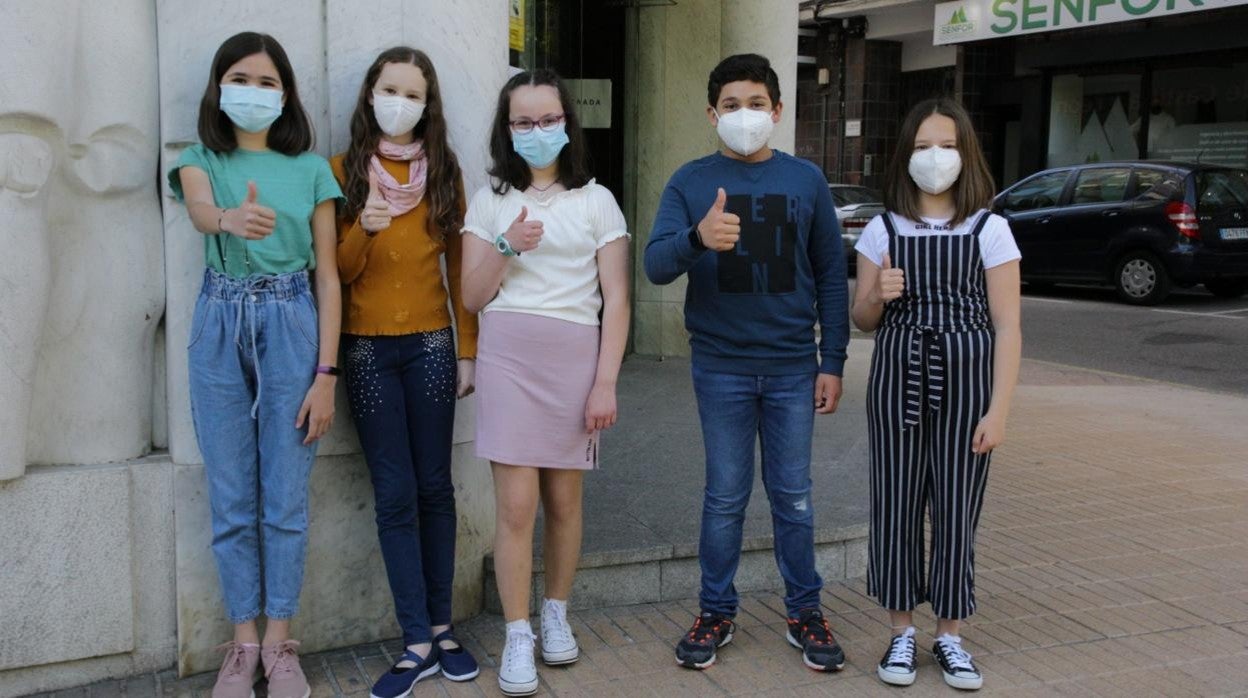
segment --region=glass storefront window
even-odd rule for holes
[[[1051,85],[1050,124],[1047,167],[1055,167],[1118,160],[1138,159],[1140,155],[1137,140],[1142,75],[1125,73],[1067,73],[1053,76]]]
[[[1211,61],[1202,65],[1168,68],[1158,67],[1153,76],[1153,98],[1150,108],[1147,146],[1149,158],[1176,160],[1246,167],[1248,163],[1248,61]]]

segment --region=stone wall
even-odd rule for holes
[[[189,413],[185,343],[203,264],[201,238],[165,186],[163,173],[196,137],[195,115],[214,51],[223,39],[243,29],[271,33],[286,47],[318,136],[316,150],[326,157],[345,148],[349,115],[364,71],[378,51],[405,43],[428,52],[439,70],[451,134],[470,192],[485,184],[486,141],[495,94],[507,76],[507,5],[489,2],[294,0],[287,2],[117,0],[107,3],[49,0],[6,4],[0,28],[0,249],[0,465],[0,660],[0,698],[173,666],[186,674],[216,668],[213,646],[229,637],[212,558],[205,482]],[[309,651],[398,635],[373,526],[371,488],[343,399],[334,428],[322,446],[312,479],[310,547],[302,608],[294,630]],[[472,398],[460,403],[454,459],[460,522],[455,615],[472,615],[481,607],[482,560],[492,540],[493,500],[488,467],[471,456]],[[169,453],[146,454],[167,444]]]
[[[646,279],[641,259],[667,178],[686,162],[707,155],[719,148],[716,133],[707,116],[706,86],[709,72],[724,56],[751,51],[769,57],[781,80],[781,101],[786,105],[770,143],[785,152],[793,152],[796,103],[797,2],[793,0],[753,0],[749,3],[724,0],[684,0],[672,6],[661,5],[643,6],[629,16],[627,45],[643,47],[626,65],[625,151],[625,210],[635,232],[635,279],[634,350],[643,355],[688,356],[689,348],[683,313],[686,284],[685,276],[666,286],[655,286]]]

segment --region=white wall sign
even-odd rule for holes
[[[1153,19],[1169,15],[1219,9],[1248,4],[1248,0],[961,0],[939,3],[934,7],[933,45],[951,44],[1025,34],[1069,29],[1143,19]]]
[[[583,128],[610,128],[612,108],[611,91],[611,81],[607,79],[565,79],[564,81],[573,97],[576,113]]]
[[[845,121],[845,137],[861,137],[862,121],[859,119],[854,119]]]

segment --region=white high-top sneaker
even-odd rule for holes
[[[498,676],[500,690],[507,696],[527,696],[536,693],[539,685],[534,657],[535,639],[526,621],[523,628],[508,628],[505,646],[502,655],[502,660]]]
[[[546,599],[543,604],[541,616],[542,656],[544,663],[548,665],[562,665],[574,663],[579,659],[579,648],[566,617],[566,601]]]

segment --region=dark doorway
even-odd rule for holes
[[[577,112],[584,126],[594,175],[598,182],[610,189],[619,200],[624,190],[624,141],[623,137],[625,54],[625,4],[600,0],[525,0],[526,39],[524,51],[511,50],[511,64],[520,69],[552,68],[570,83],[578,99]]]

